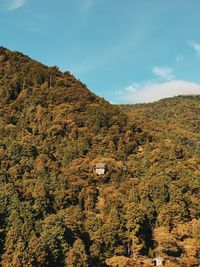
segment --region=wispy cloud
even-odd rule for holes
[[[160,66],[162,67],[155,66],[155,68],[154,66],[152,70],[153,74],[154,74],[158,77],[164,79],[165,81],[169,81],[174,79],[175,77],[174,72],[173,74],[173,69],[167,66]]]
[[[24,5],[26,1],[27,0],[9,0],[7,6],[7,10],[11,11],[14,10],[18,9]]]
[[[191,43],[190,41],[189,46],[193,48],[197,55],[200,56],[200,43],[192,42]]]
[[[95,4],[95,0],[78,0],[78,3],[81,13],[85,15],[89,14],[92,9],[93,8]]]
[[[184,60],[184,55],[183,54],[179,54],[176,58],[176,63],[179,64]]]
[[[144,85],[132,84],[120,91],[119,96],[120,101],[117,102],[130,103],[142,103],[153,102],[163,98],[171,97],[181,95],[195,95],[200,94],[200,84],[198,84],[181,80],[174,80],[169,82],[161,83],[157,83]]]
[[[75,74],[77,75],[84,74],[91,72],[104,65],[109,64],[116,64],[114,63],[117,58],[119,65],[119,62],[120,58],[124,58],[124,55],[128,53],[134,52],[140,44],[145,38],[146,36],[146,32],[141,30],[137,33],[137,38],[133,35],[132,31],[128,32],[115,43],[109,44],[106,48],[95,51],[95,54],[91,52],[90,53],[87,57],[87,58],[82,57],[82,62],[80,62],[80,57],[79,60],[79,64],[72,66],[71,66],[70,70]]]

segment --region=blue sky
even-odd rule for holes
[[[41,62],[51,66],[56,65],[62,70],[68,70],[87,85],[90,90],[114,103],[132,103],[153,101],[160,98],[173,96],[179,94],[200,94],[200,0],[194,0],[61,0],[0,0],[0,44],[12,50],[20,51]]]

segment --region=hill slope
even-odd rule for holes
[[[158,253],[178,265],[177,259],[181,257],[181,266],[194,266],[199,263],[200,220],[199,147],[199,123],[198,114],[200,107],[199,97],[181,97],[163,100],[153,104],[128,106],[114,106],[91,93],[84,84],[74,78],[69,72],[63,73],[56,67],[47,67],[17,52],[16,53],[1,47],[0,52],[0,193],[0,250],[2,266],[115,266],[134,266]],[[96,163],[106,163],[106,173],[101,177],[92,171]]]

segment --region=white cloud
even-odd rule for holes
[[[195,42],[190,42],[189,44],[195,51],[198,56],[200,56],[200,44]]]
[[[172,97],[180,95],[195,95],[200,94],[200,84],[198,84],[181,80],[168,81],[170,82],[152,84],[141,86],[135,84],[128,86],[122,90],[121,89],[119,100],[120,103],[142,103],[153,102],[161,99],[164,98]]]
[[[1,1],[0,4],[0,10],[3,11],[12,11],[18,9],[24,5],[26,1],[27,0],[0,0]]]
[[[140,85],[136,83],[132,83],[132,84],[124,88],[124,91],[132,93],[136,92],[140,87]]]
[[[155,67],[154,66],[152,70],[153,74],[154,74],[158,77],[163,79],[167,81],[169,81],[175,78],[174,74],[173,73],[173,69],[169,67],[165,66],[160,67],[156,66]]]

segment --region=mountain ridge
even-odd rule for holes
[[[199,97],[181,96],[148,104],[128,105],[112,105],[90,92],[86,86],[72,76],[69,72],[63,73],[55,67],[47,67],[19,53],[0,48],[0,206],[0,258],[2,267],[17,266],[83,267],[132,266],[153,266],[153,258],[158,254],[166,260],[166,266],[193,267],[199,265],[200,245],[200,208],[199,203],[200,195],[200,134],[199,122],[200,104]],[[106,170],[104,175],[97,175],[94,170],[97,163],[105,163]]]

